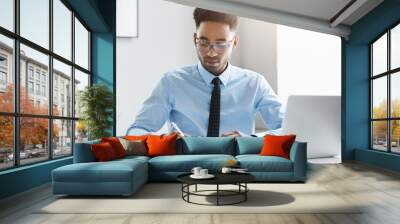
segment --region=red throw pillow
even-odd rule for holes
[[[108,161],[116,159],[117,157],[114,150],[109,142],[103,142],[98,144],[93,144],[91,145],[91,149],[96,159],[96,160],[101,162],[104,161]]]
[[[123,146],[120,142],[118,138],[116,137],[108,137],[110,138],[103,137],[101,140],[101,142],[106,142],[110,143],[110,144],[114,150],[117,157],[118,158],[125,157],[126,155],[126,151]]]
[[[297,135],[285,135],[281,136],[269,135],[268,134],[264,136],[263,144],[263,148],[261,150],[260,155],[265,156],[278,156],[283,157],[287,159],[290,159],[290,149],[295,140],[296,136]]]
[[[169,135],[150,135],[148,136],[146,141],[148,149],[148,156],[155,157],[153,156],[170,155],[175,155],[176,153],[176,140],[178,135],[175,132]]]

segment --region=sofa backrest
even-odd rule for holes
[[[232,137],[185,137],[178,140],[176,146],[177,150],[177,154],[187,154],[191,155],[198,154],[218,154],[235,155],[235,139]]]
[[[186,154],[190,155],[203,154],[223,154],[235,156],[237,155],[252,154],[259,154],[263,146],[263,137],[239,137],[235,138],[231,137],[185,137],[177,140],[176,145],[177,154]],[[76,143],[74,150],[74,163],[90,162],[94,162],[95,158],[91,150],[90,145],[99,143],[99,140],[94,140],[81,143]],[[292,147],[297,145],[296,141]]]
[[[73,157],[73,163],[77,163],[94,162],[96,161],[94,155],[91,150],[91,145],[100,143],[100,140],[95,140],[91,141],[83,142],[79,143],[75,143]]]
[[[260,153],[263,146],[263,137],[237,137],[236,140],[236,155],[251,154],[258,154]]]

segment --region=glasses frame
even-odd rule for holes
[[[196,37],[195,38],[195,44],[198,50],[205,53],[209,52],[211,49],[211,47],[214,51],[215,52],[220,54],[225,52],[231,45],[232,43],[235,39],[235,37],[228,41],[218,41],[219,43],[210,41]],[[204,46],[201,46],[200,41],[205,41]],[[221,47],[215,47],[219,45]]]

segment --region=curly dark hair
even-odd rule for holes
[[[204,9],[198,8],[196,8],[193,13],[193,16],[196,24],[196,28],[198,28],[199,27],[201,22],[208,21],[218,22],[226,24],[228,24],[230,28],[230,30],[236,30],[238,26],[239,20],[237,16],[223,13]]]

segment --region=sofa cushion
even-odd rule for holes
[[[53,181],[62,182],[128,182],[132,181],[133,173],[142,173],[141,175],[147,176],[147,172],[142,172],[148,170],[143,167],[146,167],[147,165],[145,161],[138,159],[123,159],[121,160],[117,160],[104,162],[79,163],[67,165],[56,169],[52,171]]]
[[[230,155],[221,155],[209,154],[207,155],[183,155],[167,156],[163,156],[155,157],[149,160],[149,170],[153,172],[156,171],[171,172],[169,171],[180,172],[191,172],[192,167],[202,167],[208,169],[212,172],[218,171],[226,164],[229,159],[236,159]]]
[[[237,137],[236,140],[237,144],[236,145],[236,155],[253,154],[259,154],[263,146],[263,138],[261,137]]]
[[[96,161],[96,159],[92,151],[91,150],[91,145],[94,144],[98,144],[102,141],[98,140],[94,140],[92,141],[91,141],[75,143],[75,146],[73,156],[73,162],[75,163],[94,162]]]
[[[235,143],[234,138],[230,137],[185,137],[180,139],[177,143],[177,154],[193,155],[206,154],[216,154],[235,155]]]
[[[238,161],[241,168],[247,168],[249,172],[292,172],[293,170],[293,163],[289,160],[282,157],[272,156],[249,155],[239,155],[235,157]]]

